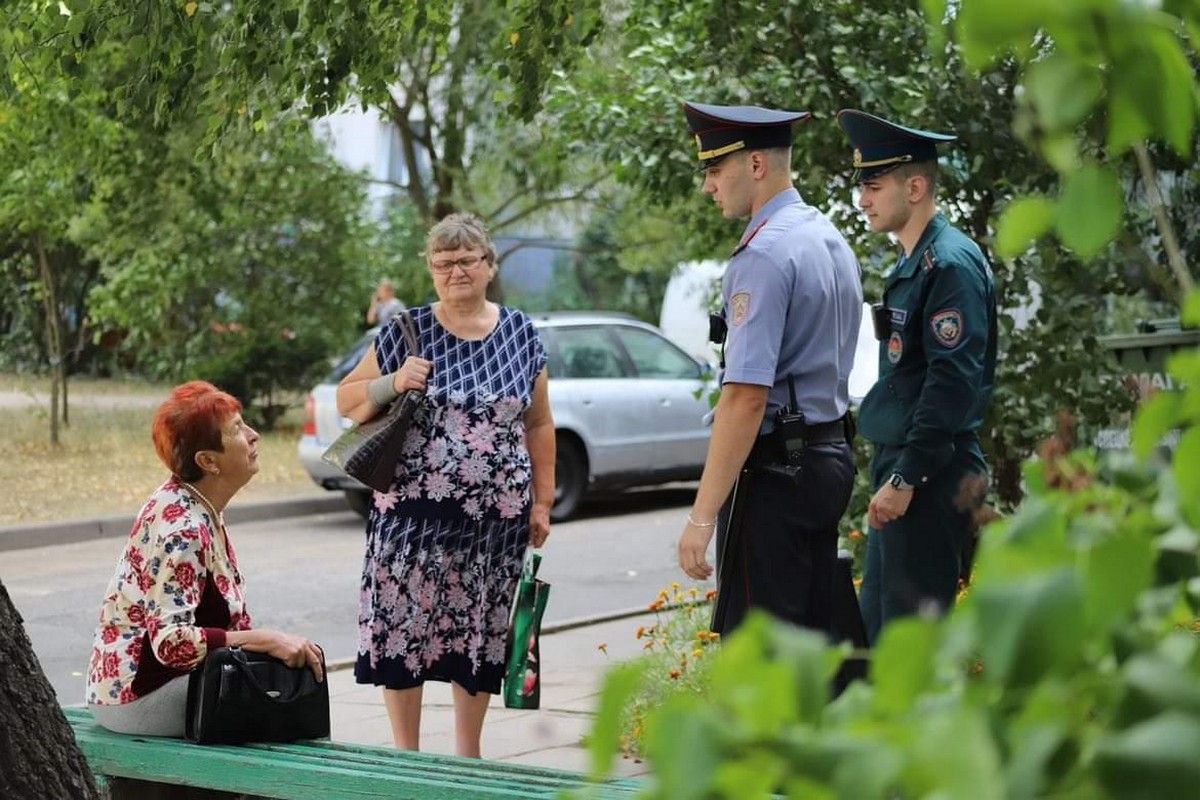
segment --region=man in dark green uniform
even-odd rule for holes
[[[938,174],[936,144],[956,137],[907,128],[857,110],[842,110],[837,118],[853,145],[862,208],[873,232],[894,234],[902,249],[898,263],[886,274],[883,303],[875,307],[875,331],[881,342],[879,378],[861,405],[858,428],[875,447],[870,473],[876,492],[869,505],[867,558],[860,600],[868,635],[873,643],[888,620],[921,611],[944,612],[954,601],[961,568],[961,556],[986,485],[987,469],[977,435],[993,386],[997,346],[996,300],[992,272],[978,245],[947,222],[934,203]]]

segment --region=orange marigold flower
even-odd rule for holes
[[[645,636],[646,630],[644,626],[639,626],[636,632],[636,638],[641,639]]]
[[[671,680],[676,680],[680,677],[681,673],[679,670],[670,670],[669,676]]]
[[[717,591],[711,589],[706,592],[705,599],[706,601],[710,601],[714,600],[717,596]]]
[[[857,541],[863,537],[861,531],[856,530],[851,532],[847,535],[850,541]]]
[[[597,649],[601,652],[607,655],[607,643],[602,643],[598,645]]]

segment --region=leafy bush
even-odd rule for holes
[[[1193,387],[1182,393],[1157,395],[1138,415],[1134,432],[1135,454],[1051,453],[1025,467],[1028,498],[1014,514],[987,527],[982,537],[974,582],[954,613],[945,619],[909,618],[889,624],[872,654],[870,681],[857,683],[831,703],[830,681],[844,653],[813,634],[756,615],[722,646],[706,668],[711,687],[706,696],[678,692],[645,715],[645,752],[656,774],[651,796],[683,800],[702,797],[755,798],[782,791],[789,797],[870,799],[907,797],[986,798],[1160,798],[1192,796],[1200,775],[1200,529],[1200,351],[1174,355],[1167,366],[1175,380]],[[619,742],[614,712],[645,685],[642,666],[615,670],[606,686],[591,743],[597,771],[605,770]],[[1177,427],[1183,431],[1173,457],[1156,452],[1162,435]],[[1199,292],[1185,309],[1185,321],[1200,323]]]
[[[194,369],[195,377],[210,381],[239,399],[244,404],[243,416],[249,424],[263,431],[272,431],[281,416],[295,404],[296,393],[306,391],[329,370],[329,365],[325,357],[329,347],[324,339],[312,331],[297,333],[290,330],[276,331],[248,331],[236,324],[218,325],[212,333],[204,338],[209,344],[204,357],[197,362]]]

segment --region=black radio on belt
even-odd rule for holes
[[[789,404],[776,411],[774,427],[770,435],[774,444],[773,448],[779,461],[766,463],[761,467],[764,471],[784,477],[799,484],[802,474],[802,458],[806,443],[807,423],[804,414],[799,410],[794,387],[794,377],[789,374]]]

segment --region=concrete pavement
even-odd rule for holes
[[[485,759],[587,772],[590,762],[584,739],[590,730],[605,672],[618,662],[641,655],[642,647],[635,634],[639,625],[649,624],[652,614],[575,627],[543,635],[541,643],[542,681],[541,709],[533,711],[505,709],[502,697],[493,697],[483,729],[482,750]],[[337,741],[389,747],[393,742],[380,688],[356,684],[349,662],[329,666],[333,740]],[[450,685],[432,682],[425,685],[422,718],[422,750],[433,753],[454,754],[454,721]],[[647,763],[619,758],[614,772],[621,776],[649,775]],[[607,655],[597,648],[605,643]]]
[[[641,607],[560,622],[545,629],[540,646],[543,664],[541,709],[533,711],[505,709],[502,697],[494,696],[483,731],[483,758],[585,772],[590,763],[584,739],[590,730],[605,672],[620,661],[636,657],[643,652],[635,634],[639,625],[650,624],[654,615]],[[380,746],[393,745],[381,688],[355,684],[351,660],[329,663],[333,740]],[[12,550],[127,535],[133,521],[131,515],[0,527],[0,550]],[[341,492],[239,504],[228,509],[229,522],[246,522],[346,510]],[[454,720],[450,685],[433,682],[426,684],[422,717],[422,749],[428,752],[454,754]],[[614,771],[619,776],[644,776],[650,771],[644,762],[619,758]]]

